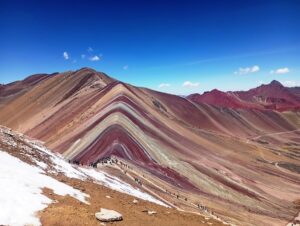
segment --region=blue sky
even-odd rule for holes
[[[0,1],[0,84],[22,79],[31,74],[43,72],[50,73],[58,71],[74,70],[87,66],[106,73],[122,81],[170,93],[183,94],[206,91],[215,88],[222,90],[244,90],[275,79],[289,86],[300,85],[300,1],[278,0],[208,1],[191,1],[187,0],[161,1],[55,1],[8,1]]]

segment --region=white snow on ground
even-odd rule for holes
[[[0,203],[1,207],[0,214],[0,224],[3,225],[19,226],[24,225],[40,225],[39,219],[35,214],[46,207],[53,201],[42,194],[42,188],[46,187],[53,190],[54,193],[64,196],[69,195],[77,199],[82,202],[86,202],[87,195],[79,191],[44,174],[44,171],[38,167],[30,165],[0,150],[0,184],[1,188],[0,197]],[[45,167],[42,163],[40,167]]]
[[[141,199],[155,203],[160,205],[167,206],[166,204],[158,200],[152,196],[135,188],[128,184],[122,181],[117,178],[95,169],[91,168],[79,167],[77,168],[60,157],[44,147],[35,144],[34,147],[43,152],[51,156],[52,163],[54,168],[59,172],[64,173],[67,177],[74,178],[84,180],[90,177],[97,183],[117,191],[131,195]]]
[[[115,177],[105,174],[107,173],[101,172],[92,168],[83,168],[82,166],[81,171],[82,171],[86,174],[92,178],[98,183],[114,190],[134,196],[141,199],[155,203],[161,205],[169,207],[167,205],[160,201],[156,199],[152,196],[139,190],[124,182]]]
[[[56,172],[58,172],[62,173],[66,176],[70,178],[74,178],[83,180],[84,179],[86,178],[86,175],[85,175],[74,167],[60,156],[52,152],[44,147],[39,146],[35,144],[33,147],[51,156],[51,160],[53,164],[53,166],[56,170]]]
[[[43,162],[36,160],[38,159],[33,159],[36,164],[41,168],[45,170],[46,168],[47,170],[48,165]]]

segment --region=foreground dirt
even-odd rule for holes
[[[83,204],[71,197],[67,196],[64,197],[53,194],[50,189],[44,189],[44,192],[48,197],[58,201],[53,203],[40,213],[42,225],[48,226],[61,225],[67,226],[86,225],[101,225],[101,222],[96,219],[94,215],[97,212],[102,208],[112,209],[119,212],[123,215],[123,221],[108,223],[110,225],[121,225],[142,226],[167,225],[182,226],[187,225],[191,226],[198,225],[223,225],[223,224],[212,219],[206,219],[202,216],[178,211],[174,209],[161,206],[145,201],[139,199],[137,204],[133,204],[134,197],[114,191],[105,187],[89,182],[83,182],[78,180],[61,177],[58,179],[90,195],[90,205]],[[155,215],[148,215],[144,210],[152,210],[158,213]],[[106,196],[110,196],[112,198],[107,198]]]

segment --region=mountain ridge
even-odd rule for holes
[[[204,205],[224,219],[235,224],[252,225],[266,225],[266,223],[287,222],[297,213],[297,208],[292,204],[299,190],[298,175],[291,171],[298,168],[299,155],[295,154],[299,141],[300,116],[294,111],[277,111],[270,109],[259,110],[254,108],[240,109],[216,106],[205,103],[196,103],[186,98],[137,87],[116,80],[104,74],[86,68],[72,72],[59,73],[23,89],[16,95],[4,96],[0,98],[0,123],[44,142],[48,148],[63,155],[72,164],[99,166],[109,158],[117,158],[130,167],[131,172],[142,182],[151,181],[151,192],[158,194],[181,209],[199,211],[197,207],[189,204],[185,199]],[[109,171],[119,177],[127,177],[125,172],[115,169]],[[285,183],[286,193],[282,194],[282,183]],[[229,93],[230,98],[238,99],[235,94]],[[218,94],[222,91],[214,90]],[[251,217],[239,217],[247,215]]]
[[[232,91],[224,92],[214,89],[211,91],[205,92],[202,94],[192,94],[186,97],[196,103],[203,103],[210,104],[215,106],[232,108],[243,109],[269,110],[268,109],[281,111],[298,110],[300,109],[300,99],[298,95],[297,97],[297,92],[300,92],[300,87],[285,87],[279,82],[274,80],[268,84],[262,85],[258,87],[250,89],[247,91]]]
[[[261,110],[268,109],[281,111],[298,110],[300,107],[300,87],[285,87],[275,79],[268,84],[263,84],[255,88],[250,89],[247,91],[230,91],[224,92],[217,89],[214,89],[210,91],[206,91],[202,94],[195,93],[186,96],[186,98],[196,103],[210,104],[215,106],[240,109],[252,109]],[[29,76],[22,80],[5,84],[1,84],[0,91],[0,98],[16,94],[23,89],[29,88],[37,83],[56,75],[60,73],[57,72],[49,74],[36,74]],[[64,72],[70,74],[70,76],[75,76],[82,73],[89,74],[85,78],[85,80],[90,80],[95,82],[95,86],[101,86],[103,87],[109,83],[116,80],[110,77],[106,74],[102,72],[98,72],[90,67],[84,67],[83,68],[73,71]]]

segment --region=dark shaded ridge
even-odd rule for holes
[[[300,166],[295,164],[285,162],[281,162],[277,164],[279,165],[279,166],[284,168],[292,172],[300,174]]]

